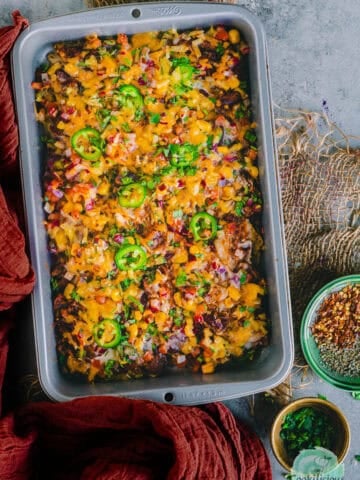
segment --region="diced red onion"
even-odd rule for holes
[[[94,200],[91,200],[85,203],[85,210],[88,211],[92,210],[94,208],[95,204]]]
[[[124,236],[122,234],[118,233],[116,233],[113,237],[113,239],[115,242],[120,244],[123,243],[124,239]]]
[[[60,190],[56,189],[53,189],[52,192],[55,197],[59,199],[63,197],[64,193]]]
[[[62,120],[67,121],[70,119],[70,115],[65,112],[62,112],[60,116]]]

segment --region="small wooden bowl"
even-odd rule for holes
[[[273,452],[279,463],[286,469],[290,471],[292,467],[292,462],[287,453],[280,435],[281,428],[286,415],[305,407],[310,407],[326,414],[335,428],[336,436],[335,442],[331,449],[338,459],[339,463],[343,461],[349,449],[351,436],[349,423],[344,415],[338,407],[332,403],[324,399],[309,397],[305,397],[292,402],[281,410],[276,417],[273,423],[271,431],[271,444]]]

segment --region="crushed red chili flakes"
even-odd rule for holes
[[[320,345],[325,343],[344,348],[352,347],[356,341],[360,338],[360,284],[349,285],[338,291],[334,292],[325,299],[318,310],[317,318],[311,328],[312,333],[317,344]]]

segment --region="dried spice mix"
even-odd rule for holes
[[[339,291],[334,292],[325,299],[321,305],[318,312],[317,317],[311,329],[315,340],[318,346],[321,358],[325,365],[334,372],[344,376],[348,376],[355,377],[360,376],[360,284],[354,284],[345,287]]]

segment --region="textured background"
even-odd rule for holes
[[[310,110],[325,111],[333,121],[349,135],[360,135],[360,41],[359,36],[360,14],[360,0],[276,0],[239,0],[239,3],[260,17],[264,25],[268,39],[273,98],[274,102],[284,108],[299,108]],[[295,396],[315,396],[321,394],[340,406],[351,423],[352,431],[352,440],[351,449],[345,463],[345,480],[360,480],[360,463],[354,460],[354,454],[360,454],[358,437],[360,433],[359,422],[360,402],[353,399],[350,394],[336,389],[316,379],[312,379],[310,386],[294,391]],[[11,23],[10,11],[17,9],[31,21],[85,9],[84,2],[80,0],[0,0],[0,26]],[[250,415],[249,398],[225,402],[239,417],[252,424],[264,441],[270,453],[268,438],[268,429],[276,409],[258,407],[255,418]],[[273,457],[274,480],[281,480],[283,471]],[[30,324],[25,321],[24,327],[30,328]],[[29,370],[34,367],[29,361]],[[28,338],[32,338],[30,330]]]

